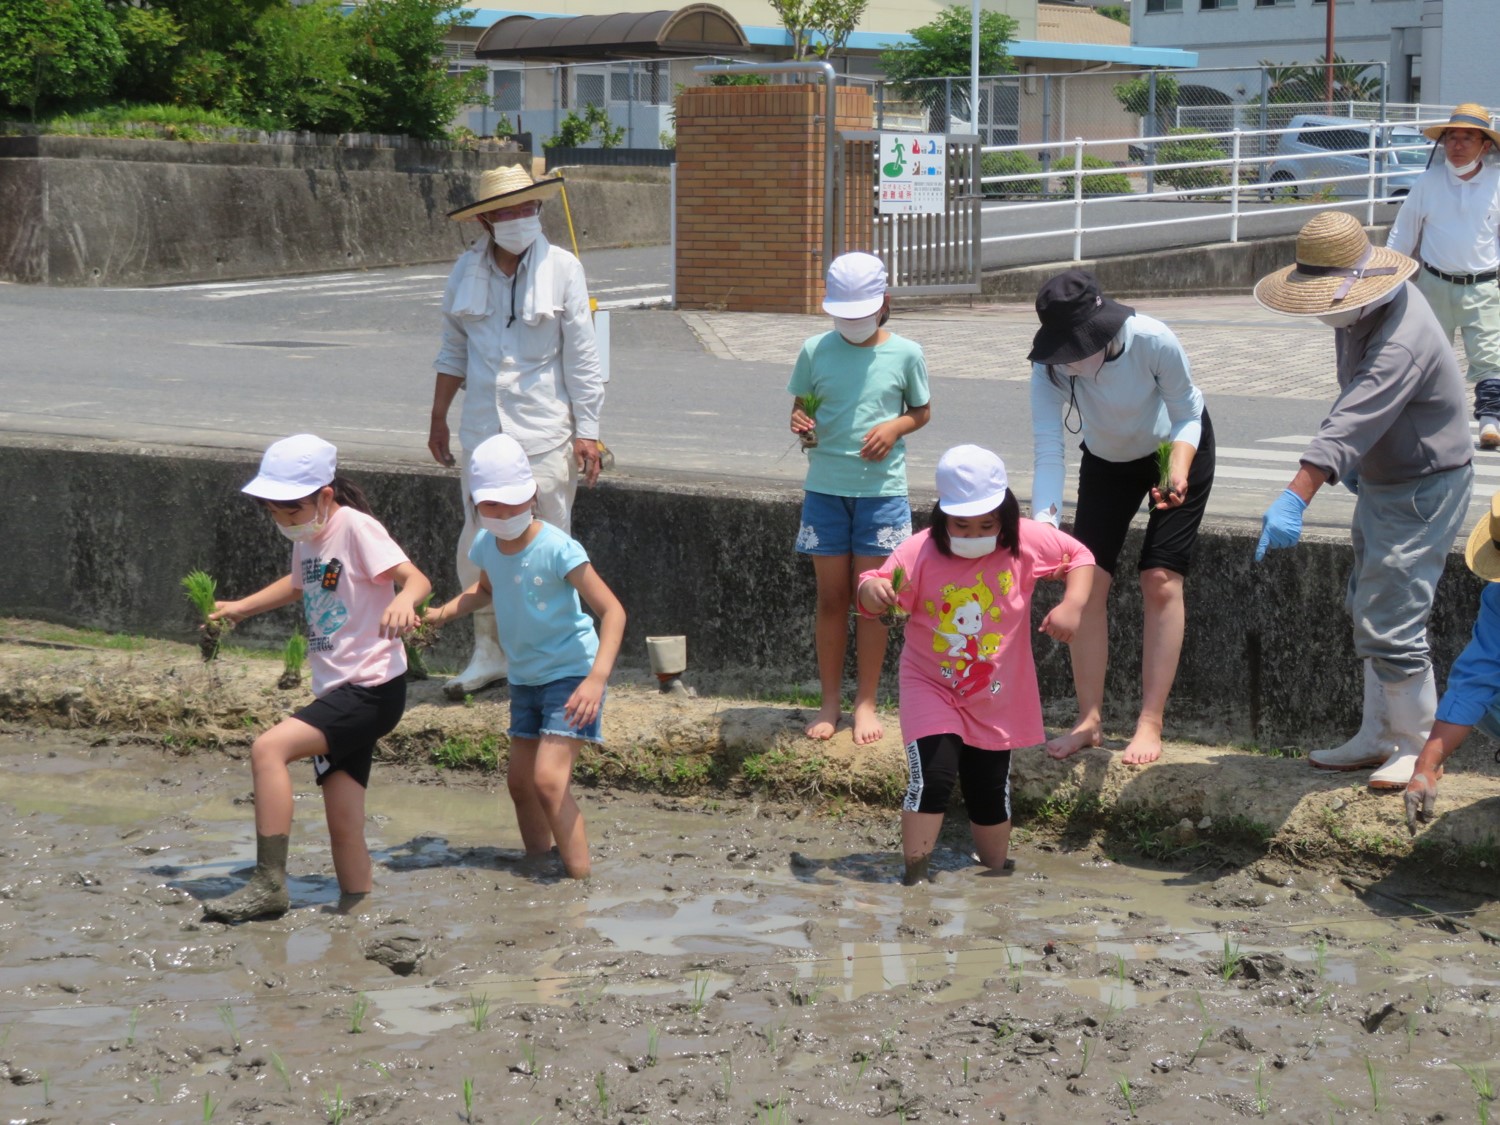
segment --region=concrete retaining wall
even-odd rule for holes
[[[1094,272],[1106,293],[1119,298],[1130,298],[1249,293],[1260,278],[1295,261],[1295,236],[1278,237],[1178,248],[1083,261],[1050,263],[985,272],[982,283],[982,294],[991,300],[1032,302],[1043,282],[1065,269],[1080,267]],[[1388,226],[1367,228],[1372,242],[1383,246]]]
[[[522,161],[523,153],[481,153],[424,148],[380,149],[37,136],[0,138],[0,279],[32,284],[120,286],[202,281],[452,260],[476,227],[446,220],[446,212],[472,199],[480,172],[499,163]],[[570,175],[569,198],[581,247],[668,242],[669,191],[663,171],[642,169],[629,176],[596,176],[589,170]],[[547,236],[565,247],[569,236],[560,204],[543,209]]]
[[[256,460],[247,456],[0,437],[0,495],[6,496],[7,564],[0,573],[0,614],[40,618],[73,625],[189,639],[193,626],[177,580],[194,566],[213,572],[226,596],[241,596],[283,574],[290,550],[268,519],[236,491],[253,473]],[[811,568],[791,550],[798,523],[800,491],[745,489],[686,478],[618,479],[579,495],[576,533],[630,612],[625,661],[642,667],[646,634],[685,633],[693,679],[733,694],[816,682],[811,638],[814,596]],[[1253,565],[1253,537],[1248,528],[1207,527],[1187,586],[1189,628],[1169,718],[1170,733],[1215,740],[1304,745],[1351,726],[1357,717],[1359,682],[1342,601],[1352,553],[1346,543],[1312,541]],[[445,598],[457,590],[451,548],[460,520],[455,476],[438,468],[396,469],[352,463],[346,468],[367,490],[376,512]],[[1108,697],[1112,723],[1124,724],[1138,704],[1139,589],[1122,581],[1114,601]],[[1431,633],[1440,682],[1469,633],[1480,587],[1454,554],[1440,587]],[[1066,650],[1044,637],[1034,638],[1044,700],[1057,721],[1070,714],[1072,689]],[[242,625],[239,642],[279,645],[297,624],[290,609]],[[435,659],[454,667],[469,638],[467,626],[449,629]],[[1060,594],[1060,584],[1045,583],[1035,604],[1037,620]],[[931,495],[912,498],[918,512],[930,511]],[[1139,532],[1126,547],[1126,558],[1139,549]]]

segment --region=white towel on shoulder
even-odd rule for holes
[[[557,315],[562,310],[555,291],[555,274],[550,253],[550,245],[543,236],[538,236],[522,260],[514,283],[522,285],[516,304],[518,318],[529,325],[535,325],[543,319]],[[455,291],[451,313],[466,318],[482,317],[490,313],[491,280],[495,266],[490,237],[486,232],[473,242],[462,257],[462,279]]]

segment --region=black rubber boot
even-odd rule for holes
[[[259,918],[279,917],[288,910],[290,904],[286,872],[289,835],[257,836],[257,865],[245,887],[230,895],[205,905],[204,919],[226,922],[241,922]]]

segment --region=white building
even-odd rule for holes
[[[1385,62],[1389,77],[1388,99],[1394,102],[1418,102],[1446,106],[1473,100],[1500,110],[1500,66],[1496,66],[1496,50],[1500,43],[1500,4],[1495,0],[1337,0],[1334,7],[1335,33],[1334,53],[1351,62]],[[1264,60],[1278,65],[1311,64],[1324,55],[1328,0],[1131,0],[1132,44],[1142,47],[1174,47],[1197,52],[1200,67],[1251,66]],[[1205,76],[1195,80],[1236,95],[1236,83],[1227,76],[1221,81]]]

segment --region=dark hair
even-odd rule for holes
[[[1020,505],[1013,490],[1007,489],[1006,496],[997,509],[990,513],[998,516],[999,522],[997,547],[1014,555],[1019,552]],[[954,557],[950,544],[950,537],[947,521],[948,517],[939,503],[934,505],[929,522],[931,540],[945,557]]]
[[[337,475],[328,487],[333,489],[335,502],[341,506],[351,507],[367,515],[372,515],[368,500],[360,487],[344,477]],[[292,511],[299,509],[303,503],[321,489],[297,499],[282,501],[257,498],[257,502],[263,507]]]

